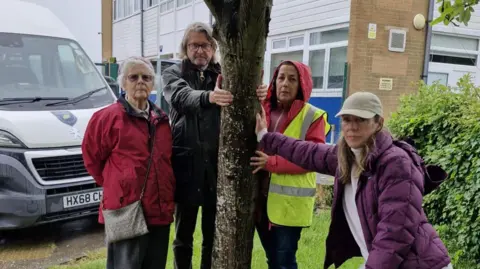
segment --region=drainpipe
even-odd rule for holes
[[[144,57],[144,9],[143,7],[144,1],[141,1],[140,6],[140,34],[141,52],[141,57]]]
[[[431,41],[432,33],[432,27],[431,23],[433,20],[434,8],[435,4],[435,0],[429,0],[428,16],[427,23],[425,42],[425,50],[424,63],[422,77],[422,79],[426,84],[427,82],[429,68],[430,54]]]

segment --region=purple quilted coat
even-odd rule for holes
[[[369,255],[365,268],[376,269],[392,269],[396,268],[413,269],[440,269],[448,265],[450,261],[447,250],[433,227],[428,222],[422,207],[422,203],[424,191],[424,175],[418,164],[423,162],[420,157],[414,158],[403,149],[394,145],[390,134],[385,131],[377,134],[376,141],[376,148],[367,156],[366,171],[360,176],[356,198],[356,202]],[[325,174],[338,175],[337,147],[292,139],[277,133],[266,133],[261,142],[261,146],[268,155],[276,154],[306,169]],[[335,180],[334,189],[334,197],[331,215],[331,222],[326,243],[326,255],[324,267],[327,268],[332,264],[338,267],[350,258],[362,255],[348,227],[343,209],[342,202],[344,187],[340,180]]]

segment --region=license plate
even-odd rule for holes
[[[93,191],[95,192],[83,193],[74,195],[66,196],[63,197],[63,207],[65,208],[69,208],[86,205],[100,203],[102,196],[103,192],[101,191]]]

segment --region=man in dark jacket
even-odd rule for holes
[[[184,61],[167,69],[163,72],[164,92],[165,98],[170,107],[170,112],[173,142],[172,163],[177,183],[175,198],[176,202],[175,223],[176,232],[173,245],[174,255],[174,268],[179,269],[192,269],[193,238],[199,207],[202,206],[202,231],[203,235],[201,269],[210,269],[215,227],[216,203],[217,166],[220,125],[220,108],[231,104],[233,100],[232,94],[228,91],[222,90],[220,84],[220,66],[217,62],[215,55],[217,44],[212,35],[212,29],[206,24],[197,22],[188,26],[181,44],[181,51],[180,56]],[[262,85],[257,90],[257,97],[261,100],[265,98],[267,93],[267,85]]]

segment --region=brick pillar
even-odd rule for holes
[[[381,98],[384,108],[385,117],[387,120],[398,105],[399,97],[403,94],[416,91],[417,87],[412,84],[421,80],[424,58],[425,35],[427,26],[420,30],[416,30],[413,25],[414,15],[421,14],[427,19],[429,0],[351,0],[351,6],[348,53],[349,72],[347,90],[348,95],[360,91],[370,91],[376,94]],[[405,52],[391,52],[388,48],[390,29],[402,29],[407,31]],[[393,85],[392,90],[379,90],[380,78],[392,79]],[[368,35],[370,23],[376,24],[376,39],[370,39]]]
[[[108,61],[109,58],[112,57],[112,41],[113,37],[112,33],[113,19],[113,0],[102,0],[102,57],[103,61]]]

